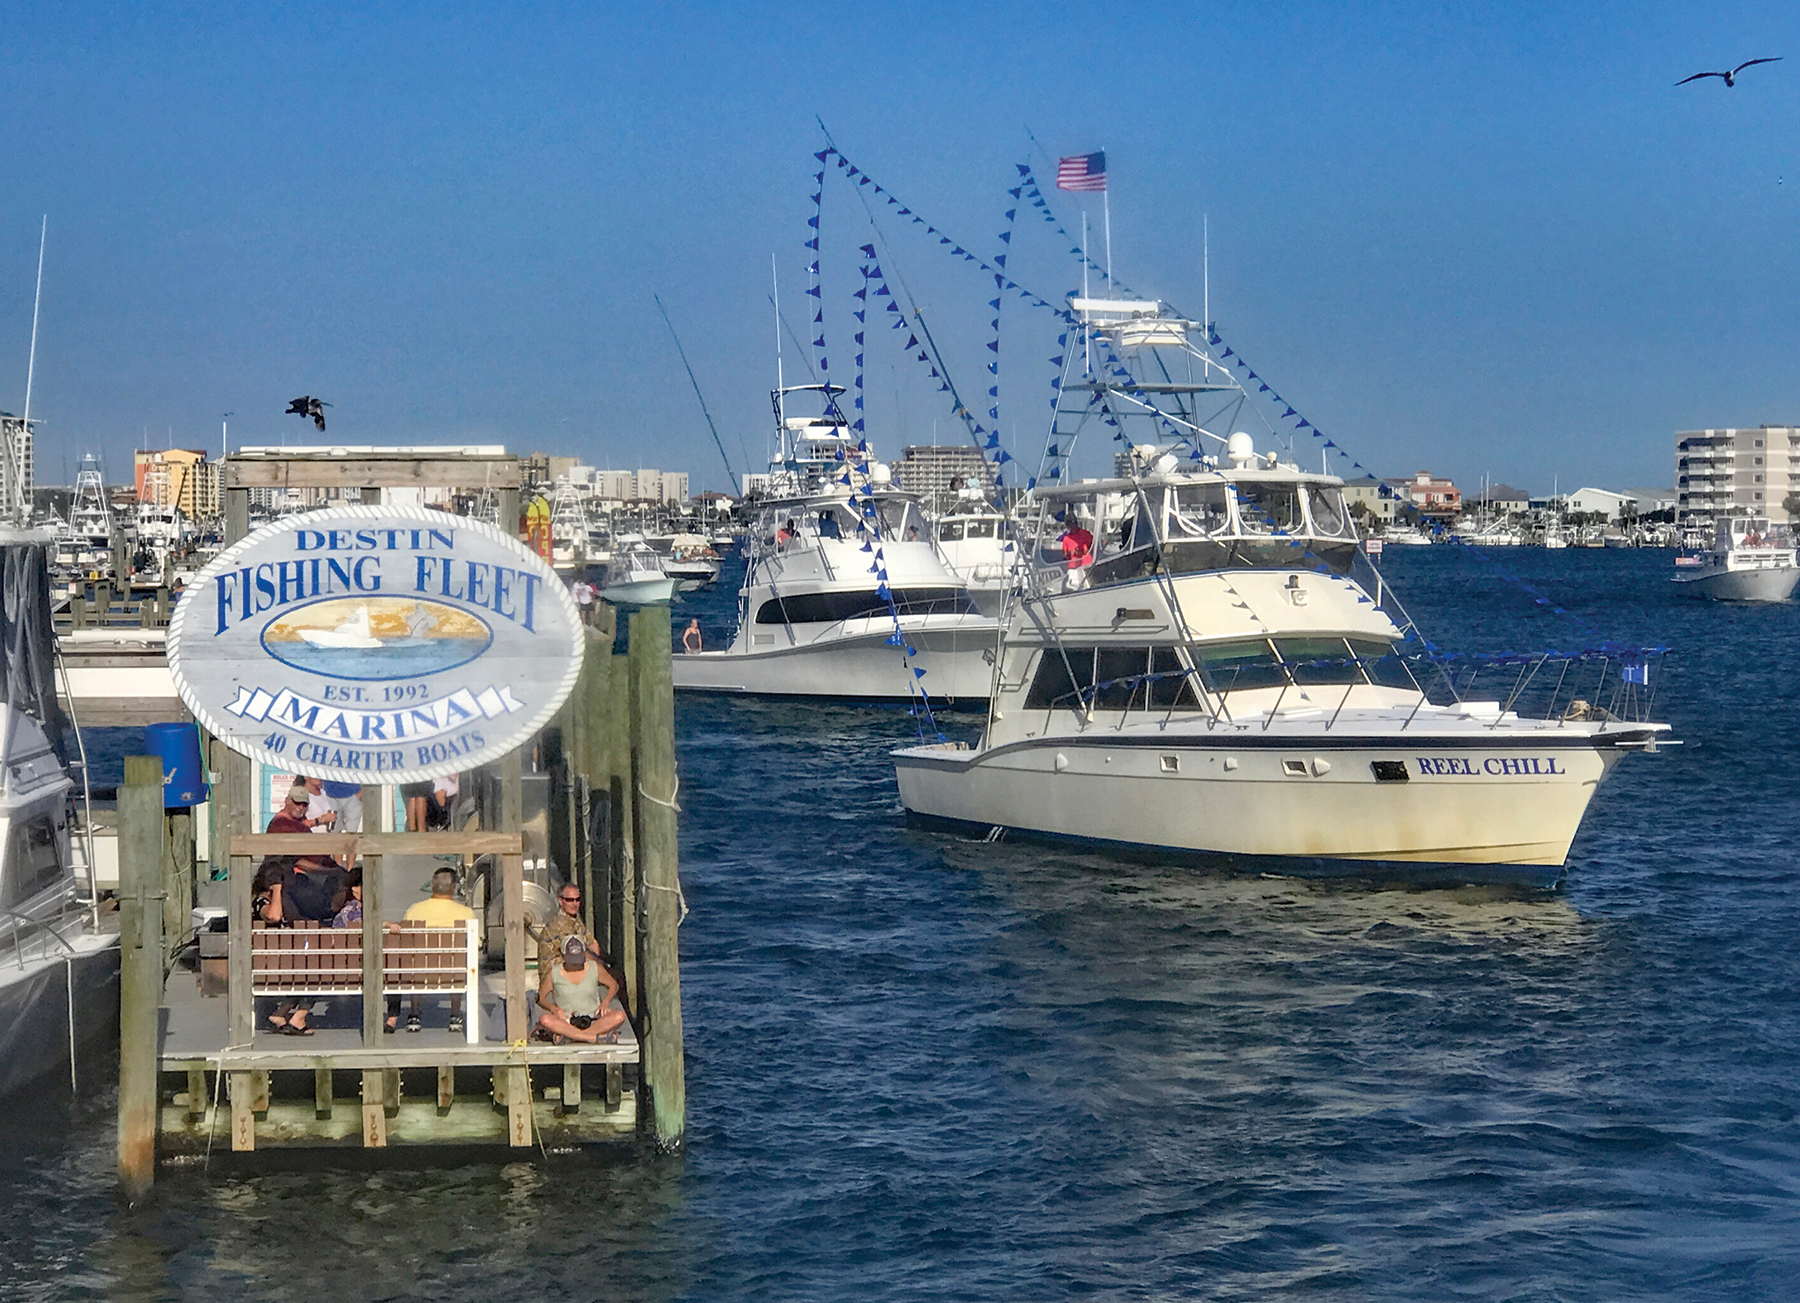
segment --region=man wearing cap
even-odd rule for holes
[[[270,922],[329,919],[341,904],[336,898],[341,888],[341,868],[330,855],[269,856],[259,869],[255,890],[269,897],[262,916]],[[273,815],[265,831],[269,833],[305,833],[314,831],[318,823],[305,813],[310,795],[305,784],[297,782],[290,788],[284,806]],[[326,815],[323,822],[328,823],[335,816]]]
[[[579,1041],[592,1044],[611,1037],[625,1021],[625,1011],[611,1007],[618,988],[610,976],[593,960],[581,938],[572,934],[564,939],[558,962],[544,965],[538,996],[540,1019],[537,1038]]]
[[[423,923],[434,928],[449,927],[462,920],[472,920],[477,917],[473,909],[455,899],[457,876],[453,869],[439,867],[432,875],[430,886],[431,895],[409,907],[403,915],[404,920]],[[452,994],[449,1030],[459,1032],[463,1030],[463,996]],[[407,1025],[408,1032],[422,1031],[421,1011],[422,997],[411,997],[411,1010]],[[398,1012],[398,996],[390,1001],[389,1012],[391,1018]]]

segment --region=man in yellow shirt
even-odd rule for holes
[[[416,903],[406,910],[403,917],[406,921],[422,922],[431,927],[447,927],[459,921],[476,919],[475,911],[454,898],[457,879],[455,870],[440,867],[431,876],[431,896]],[[461,1032],[463,1028],[463,996],[451,995],[450,1032]],[[421,1011],[422,997],[410,997],[411,1009],[407,1025],[408,1033],[422,1031]],[[397,998],[390,1007],[390,1015],[397,1015]]]

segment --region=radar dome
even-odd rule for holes
[[[879,485],[886,485],[891,484],[893,477],[890,467],[886,463],[876,462],[870,467],[869,478],[872,483]]]
[[[1251,435],[1241,430],[1230,435],[1226,446],[1227,456],[1235,466],[1244,467],[1255,458],[1254,442]]]
[[[1178,464],[1177,458],[1165,452],[1156,462],[1156,469],[1158,473],[1166,475],[1172,472]]]

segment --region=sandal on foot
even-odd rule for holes
[[[288,1023],[278,1029],[279,1034],[294,1036],[312,1036],[315,1032],[308,1026],[298,1026]]]

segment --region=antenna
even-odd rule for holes
[[[21,453],[30,436],[30,411],[35,368],[35,353],[38,331],[44,256],[47,234],[47,213],[41,220],[40,248],[34,304],[32,332],[28,362],[28,374],[20,439],[15,443],[9,440],[6,448],[9,514],[22,519],[30,505],[24,501],[22,478]]]
[[[1212,327],[1210,312],[1209,236],[1209,216],[1203,212],[1203,307],[1204,327],[1210,337]]]
[[[1102,189],[1103,205],[1104,237],[1106,257],[1106,275],[1109,293],[1115,290],[1112,272],[1112,263],[1110,229],[1110,188]]]
[[[776,319],[775,332],[777,351],[777,409],[778,421],[784,419],[784,388],[782,334],[782,320],[779,305],[779,285],[776,255],[771,252],[772,300]]]

